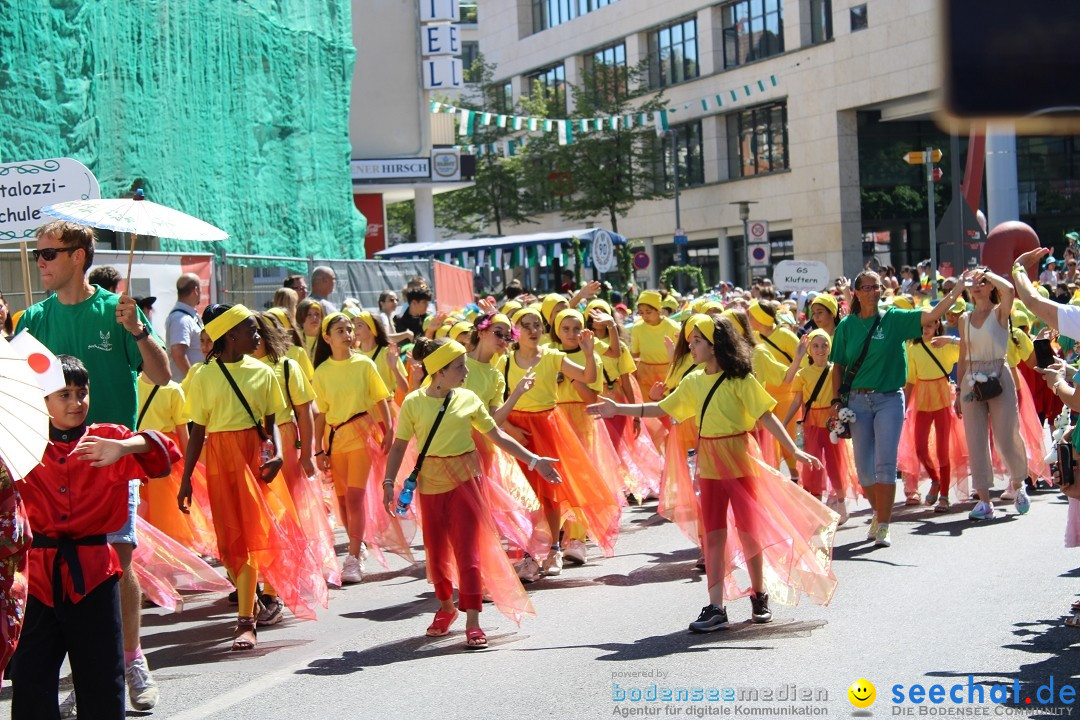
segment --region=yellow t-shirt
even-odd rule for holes
[[[915,380],[934,380],[944,377],[942,369],[938,367],[924,349],[915,342],[910,344],[907,350],[909,364],[908,375],[908,385]],[[927,342],[926,348],[931,351],[946,372],[951,372],[958,361],[960,352],[959,344],[951,343],[940,348],[936,348]]]
[[[148,406],[147,401],[154,386],[140,373],[137,383],[138,410],[136,417],[142,416],[142,420],[137,430],[154,430],[162,432],[174,432],[177,426],[186,425],[188,419],[184,412],[185,397],[184,392],[178,383],[171,381],[157,390]]]
[[[580,403],[584,401],[575,388],[573,381],[564,374],[562,382],[557,382],[556,397],[557,404],[570,403]],[[601,362],[594,349],[594,359],[597,369],[597,379],[593,382],[588,384],[588,387],[597,393],[602,393],[604,389],[604,379],[600,370]],[[567,359],[583,367],[585,363],[585,356],[583,351],[579,349],[565,355]]]
[[[668,354],[664,339],[669,338],[673,343],[677,341],[680,329],[678,324],[668,318],[663,318],[657,325],[651,326],[640,320],[631,327],[631,353],[638,357],[639,362],[656,365],[665,365],[669,363]]]
[[[760,344],[768,349],[776,361],[790,367],[790,365],[796,354],[799,342],[798,336],[786,328],[777,328],[770,336],[759,335]]]
[[[314,355],[318,340],[318,335],[312,336],[308,336],[302,333],[300,334],[304,344],[304,349],[312,360],[314,359]]]
[[[813,365],[798,370],[794,379],[792,387],[793,393],[802,393],[802,405],[805,406],[821,377],[822,373],[832,371],[831,363],[824,367]],[[818,393],[811,407],[812,409],[825,408],[831,407],[832,400],[836,397],[835,380],[827,377]]]
[[[208,432],[222,432],[248,429],[253,427],[253,421],[231,387],[216,360],[204,367],[192,378],[184,409],[185,414],[195,423],[205,426]],[[265,416],[278,414],[286,409],[286,402],[279,383],[272,368],[259,360],[245,355],[239,362],[225,364],[229,372],[247,401],[256,421],[260,423]]]
[[[541,347],[539,350],[541,354],[540,362],[534,367],[535,381],[533,387],[520,398],[514,407],[515,410],[534,412],[553,409],[557,401],[557,377],[561,369],[564,353],[549,347]],[[503,376],[508,388],[514,389],[527,371],[519,366],[516,361],[516,352],[510,351],[501,361],[498,370]]]
[[[1033,341],[1029,335],[1019,328],[1014,328],[1012,334],[1012,338],[1009,339],[1007,345],[1007,364],[1011,367],[1017,367],[1022,362],[1026,361],[1034,351]]]
[[[314,401],[315,397],[314,389],[298,363],[285,356],[273,368],[278,381],[286,398],[286,408],[276,415],[275,422],[279,425],[294,421],[294,412],[293,407],[289,407],[289,400],[295,406]],[[288,388],[286,393],[285,366],[287,362],[289,366]],[[263,357],[262,361],[269,366],[269,357]]]
[[[397,379],[393,372],[391,365],[392,362],[397,365],[402,377],[406,376],[404,365],[399,356],[391,357],[392,354],[388,352],[386,347],[378,347],[369,352],[357,347],[356,352],[372,359],[376,366],[385,386],[392,394],[397,387]]]
[[[702,369],[686,377],[671,394],[659,402],[659,406],[674,419],[681,423],[690,418],[697,418],[702,437],[714,437],[732,435],[752,430],[760,417],[774,408],[777,403],[751,374],[742,379],[728,378],[719,385],[701,419],[702,406],[710,390],[719,378],[719,374],[709,375]]]
[[[783,385],[789,365],[778,361],[763,343],[754,346],[751,361],[753,374],[762,385],[773,387],[778,387]]]
[[[470,452],[475,449],[471,432],[473,428],[482,433],[490,432],[496,425],[485,404],[473,391],[463,388],[455,389],[444,418],[431,442],[427,455],[431,457],[451,457]],[[422,449],[445,399],[432,397],[422,388],[409,393],[402,403],[394,436],[400,440],[409,440],[415,437],[417,453]]]
[[[474,392],[489,409],[496,409],[502,405],[504,401],[505,382],[502,373],[491,365],[477,361],[470,357],[466,357],[466,365],[468,374],[463,387]]]
[[[390,394],[382,380],[374,363],[364,355],[353,353],[347,360],[328,359],[316,368],[313,382],[319,407],[329,425],[338,425],[359,413],[368,412],[381,401],[389,398]]]
[[[180,385],[185,395],[185,399],[190,390],[190,385],[193,378],[201,369],[205,367],[205,362],[200,362],[192,365],[185,377],[181,382]]]
[[[305,349],[296,345],[291,345],[286,353],[286,357],[295,361],[301,368],[309,384],[314,377],[314,368],[311,357]]]
[[[601,360],[603,369],[599,372],[602,382],[614,384],[622,375],[634,373],[638,368],[629,349],[625,344],[620,343],[620,354],[618,358],[610,357],[606,354],[610,346],[607,340],[595,340],[595,351]]]
[[[665,386],[669,392],[675,388],[685,378],[695,371],[703,367],[699,364],[694,364],[691,353],[686,353],[671,368],[665,380]],[[646,388],[642,388],[642,392],[646,392]]]

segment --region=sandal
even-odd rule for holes
[[[906,499],[905,504],[907,506],[917,506],[922,504],[922,500],[920,494],[917,492],[910,494]]]
[[[1073,602],[1071,606],[1071,612],[1075,613],[1080,612],[1080,600],[1076,600],[1078,601]]]
[[[257,642],[256,617],[252,616],[241,616],[237,618],[237,624],[233,634],[232,651],[244,651],[254,649]]]
[[[930,489],[927,494],[925,498],[925,505],[933,505],[937,502],[939,498],[939,494],[938,485],[932,484]]]
[[[480,649],[488,647],[488,641],[484,632],[480,627],[466,629],[466,635],[467,641],[465,645],[466,649]]]
[[[1064,623],[1066,626],[1080,628],[1080,613],[1074,613],[1065,619]]]
[[[430,637],[438,637],[448,635],[450,627],[456,619],[459,613],[456,608],[451,612],[447,612],[441,609],[437,611],[433,621],[426,631],[426,635]]]

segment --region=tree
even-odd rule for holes
[[[437,195],[434,204],[436,226],[455,234],[479,235],[493,225],[497,235],[502,235],[504,223],[532,223],[530,213],[520,197],[523,172],[523,159],[519,157],[507,157],[494,152],[488,152],[486,147],[504,142],[512,137],[513,130],[492,125],[486,126],[478,125],[474,130],[471,143],[485,147],[485,152],[478,154],[474,185],[463,189]],[[470,84],[471,94],[453,104],[468,109],[490,111],[494,108],[506,114],[514,112],[502,95],[504,85],[492,83],[493,67],[479,54],[466,76],[476,84]]]

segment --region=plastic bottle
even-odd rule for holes
[[[260,453],[262,462],[264,465],[276,456],[276,449],[272,439],[265,439],[262,444]]]
[[[805,445],[805,442],[803,428],[803,421],[799,420],[796,425],[796,433],[794,439],[795,444],[798,449],[803,450]]]
[[[412,502],[415,488],[417,483],[414,475],[410,475],[405,481],[402,489],[399,495],[395,510],[397,515],[402,517],[407,514],[409,506]]]
[[[695,496],[700,496],[700,488],[698,476],[698,459],[696,449],[692,448],[687,451],[687,462],[693,486]]]

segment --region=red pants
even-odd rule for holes
[[[927,472],[932,482],[937,485],[939,494],[947,497],[951,478],[951,464],[949,454],[949,435],[950,409],[946,407],[936,411],[916,411],[914,427],[917,457]],[[930,446],[929,439],[932,426],[933,428],[936,453],[936,462],[930,456]]]
[[[446,493],[419,495],[422,506],[422,528],[425,548],[428,578],[434,586],[436,597],[441,601],[451,599],[453,592],[453,567],[456,567],[459,586],[458,607],[462,610],[482,610],[481,556],[477,538],[482,518],[477,516],[478,509],[483,507],[479,481],[471,480]]]
[[[803,424],[805,452],[821,459],[824,468],[818,469],[800,464],[800,477],[804,489],[819,500],[826,491],[826,474],[832,481],[833,491],[838,497],[845,487],[843,475],[846,469],[841,459],[842,445],[831,443],[829,431],[825,428]]]

